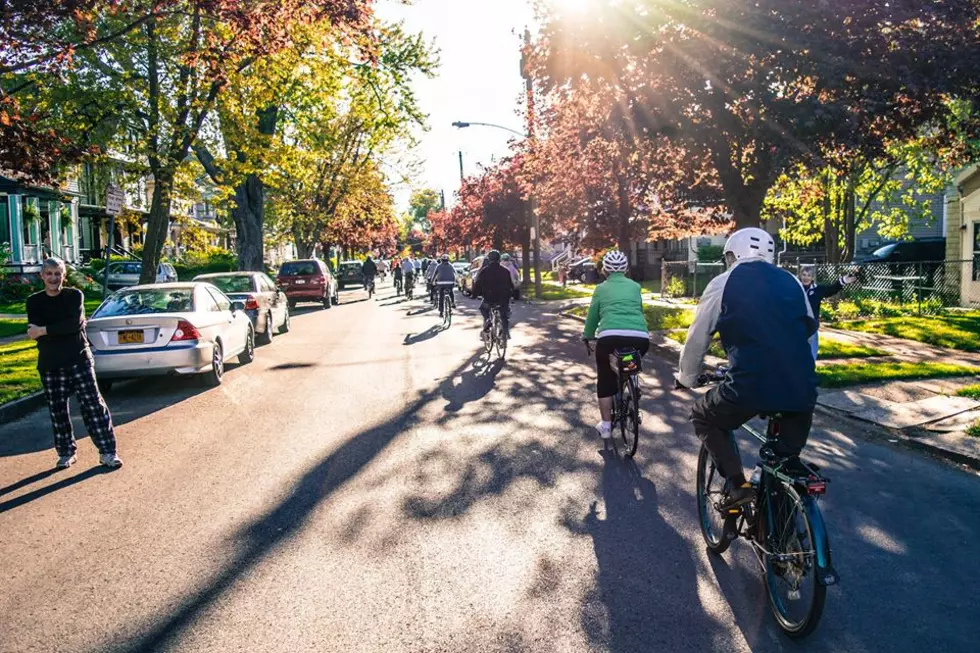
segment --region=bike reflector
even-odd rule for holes
[[[806,485],[807,493],[811,495],[821,495],[826,493],[826,480],[822,479],[809,479]]]

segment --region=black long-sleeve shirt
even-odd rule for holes
[[[814,318],[819,324],[820,318],[820,307],[823,300],[828,297],[835,295],[841,291],[845,285],[843,278],[834,283],[823,285],[817,285],[812,283],[808,286],[803,286],[813,313]]]
[[[73,288],[64,288],[57,296],[50,296],[44,291],[31,295],[26,302],[28,322],[33,325],[46,327],[48,333],[37,340],[38,352],[38,370],[45,371],[69,367],[91,359],[85,328],[84,297],[82,292]]]

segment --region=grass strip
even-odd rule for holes
[[[980,351],[980,311],[936,316],[908,317],[899,317],[860,321],[850,321],[837,323],[835,327],[846,330],[881,334],[922,342],[931,345],[972,352]]]
[[[0,318],[0,338],[5,338],[13,336],[22,336],[26,334],[27,328],[27,321],[24,319]]]
[[[37,362],[37,350],[35,341],[26,340],[0,346],[0,404],[31,394],[41,389],[41,382],[36,368]]]
[[[918,362],[881,362],[876,364],[859,363],[826,365],[817,367],[819,386],[827,388],[833,388],[872,382],[915,379],[941,378],[976,375],[980,374],[980,368],[942,363]]]

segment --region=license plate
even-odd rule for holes
[[[141,330],[132,330],[130,331],[120,331],[118,334],[118,344],[142,344],[144,341],[144,332]]]
[[[301,280],[296,280],[294,283],[298,285],[306,284],[307,282],[306,280],[300,279]]]

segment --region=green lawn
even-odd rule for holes
[[[644,304],[643,308],[649,331],[655,331],[677,329],[686,329],[694,320],[694,311],[685,309]],[[589,306],[584,305],[574,307],[567,312],[580,317],[587,317]]]
[[[859,363],[843,364],[834,364],[816,367],[820,386],[826,388],[840,387],[870,382],[915,379],[967,376],[980,374],[980,368],[942,363],[883,362],[872,364]]]
[[[980,420],[969,427],[966,432],[969,435],[975,437],[980,438]]]
[[[833,326],[846,330],[883,334],[917,341],[933,345],[972,352],[980,352],[980,311],[935,316],[909,317],[899,317],[859,321],[840,322]]]
[[[544,283],[542,286],[542,300],[547,301],[575,299],[585,297],[590,297],[593,292],[583,290],[578,287],[569,286],[564,288],[559,285]]]
[[[0,314],[26,314],[26,309],[24,300],[9,302],[0,302]],[[90,316],[98,307],[102,301],[101,296],[93,296],[85,299],[85,307],[86,315]]]
[[[820,340],[819,347],[819,358],[824,359],[862,358],[876,356],[888,356],[887,352],[873,348],[845,343],[835,340],[825,338]],[[710,354],[719,358],[728,358],[717,337],[712,340],[709,350]],[[668,338],[682,344],[686,343],[687,331],[673,331],[666,334]]]
[[[967,397],[980,400],[980,384],[976,384],[978,385],[973,385],[962,388],[956,393],[959,396]]]
[[[4,338],[19,335],[25,335],[27,328],[27,322],[23,319],[0,318],[0,338]]]
[[[27,340],[0,346],[0,404],[5,403],[41,390],[40,378],[36,369],[37,359],[37,351],[35,342]]]

